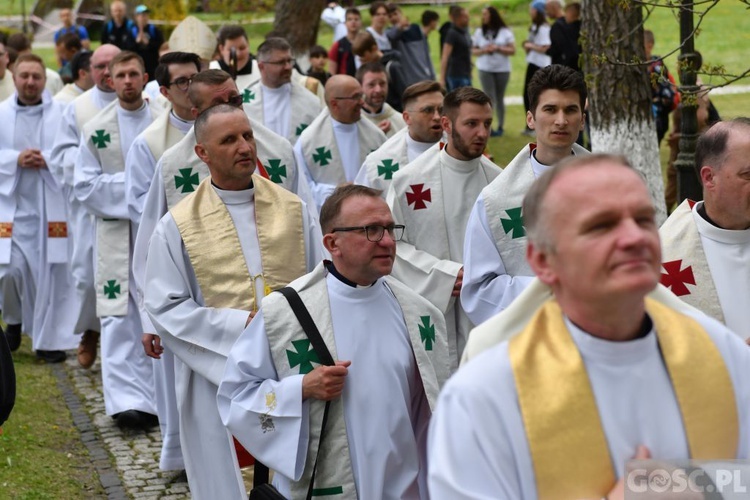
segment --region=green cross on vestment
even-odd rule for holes
[[[242,95],[243,103],[249,103],[255,99],[256,95],[253,91],[249,89],[245,89]]]
[[[313,154],[313,158],[314,162],[319,163],[321,167],[329,164],[328,160],[332,159],[331,151],[324,147],[320,147],[315,149],[316,153]]]
[[[175,185],[176,190],[181,188],[181,193],[187,193],[192,192],[195,190],[193,186],[197,186],[199,183],[199,177],[198,173],[193,173],[192,167],[185,168],[179,169],[180,175],[174,175]]]
[[[510,233],[512,230],[511,239],[523,238],[526,234],[523,221],[522,211],[522,207],[517,207],[515,208],[507,209],[506,212],[511,219],[501,219],[502,227],[506,234]]]
[[[106,133],[105,130],[96,130],[94,135],[92,135],[91,139],[96,148],[98,149],[107,148],[107,143],[111,142],[110,134]]]
[[[275,183],[282,183],[282,177],[287,178],[286,166],[282,164],[280,159],[271,159],[268,161],[268,165],[264,165],[265,168],[270,180]]]
[[[104,287],[104,293],[108,299],[116,299],[117,294],[121,294],[121,289],[119,285],[116,280],[108,280],[106,285]]]
[[[294,351],[286,350],[287,357],[291,368],[293,368],[299,365],[300,369],[299,373],[304,375],[313,370],[312,362],[320,364],[320,362],[317,354],[313,348],[311,347],[309,339],[301,339],[291,342],[294,348]]]
[[[392,159],[384,159],[377,167],[378,176],[383,176],[385,180],[391,180],[394,173],[399,170],[399,164],[394,162]]]
[[[308,124],[302,123],[300,125],[296,127],[295,132],[296,136],[300,136],[303,131],[308,127]]]
[[[426,351],[431,351],[433,348],[433,343],[435,340],[435,329],[434,324],[431,324],[431,318],[428,314],[428,316],[420,316],[422,324],[418,325],[421,339],[424,342]]]

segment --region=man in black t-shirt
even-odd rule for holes
[[[468,32],[469,16],[466,9],[461,8],[456,16],[453,25],[446,35],[441,57],[440,82],[449,92],[463,86],[471,86],[471,50],[472,44],[471,37]]]

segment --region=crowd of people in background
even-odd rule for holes
[[[580,63],[581,3],[537,0],[530,2],[528,34],[521,42],[495,6],[484,7],[474,23],[463,6],[450,6],[447,22],[429,8],[413,23],[397,3],[371,2],[367,27],[358,8],[331,2],[320,16],[335,33],[330,47],[315,46],[299,59],[288,41],[273,31],[255,48],[242,25],[225,24],[215,32],[194,16],[181,21],[166,42],[145,4],[136,6],[131,21],[124,1],[114,0],[97,48],[69,9],[60,10],[61,29],[54,34],[59,72],[47,68],[23,33],[0,39],[0,121],[13,126],[0,127],[0,307],[7,326],[1,342],[15,352],[26,332],[38,359],[58,364],[74,349],[81,369],[90,369],[100,355],[105,410],[118,428],[137,432],[161,426],[161,469],[186,471],[193,499],[248,498],[240,470],[254,462],[258,489],[273,469],[275,493],[294,498],[329,495],[341,498],[623,498],[624,462],[631,458],[750,458],[750,391],[747,308],[750,304],[750,225],[749,192],[750,120],[722,122],[706,94],[700,95],[697,163],[706,201],[681,203],[660,231],[647,187],[624,155],[592,154],[582,146],[588,94]],[[487,155],[489,139],[506,135],[506,92],[519,46],[527,62],[523,90],[527,143],[503,166]],[[680,115],[679,97],[664,61],[653,54],[654,34],[646,30],[644,43],[652,85],[655,132],[660,142]],[[429,36],[440,36],[439,68],[433,67]],[[666,199],[669,206],[677,204],[672,168]],[[678,127],[667,138],[676,158]],[[0,401],[10,400],[13,392],[1,385]],[[576,460],[559,460],[575,449]]]

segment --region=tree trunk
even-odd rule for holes
[[[628,62],[645,59],[641,6],[631,0],[584,0],[581,37],[584,59],[583,69],[586,75],[589,95],[589,119],[593,152],[623,153],[635,168],[643,174],[657,211],[657,222],[660,226],[666,218],[663,180],[656,132],[651,107],[651,89],[646,65],[615,64],[614,61]]]
[[[299,59],[306,59],[310,48],[316,44],[320,18],[326,2],[322,0],[277,0],[275,9],[274,32],[283,37],[291,44],[293,55]]]

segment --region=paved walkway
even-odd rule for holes
[[[161,471],[158,467],[161,444],[161,438],[158,427],[149,432],[123,431],[116,427],[112,418],[105,414],[101,380],[101,366],[98,360],[91,370],[80,369],[74,352],[63,365],[52,365],[60,388],[73,417],[73,422],[81,433],[82,441],[88,449],[92,463],[97,470],[100,480],[109,500],[140,499],[153,499],[176,500],[189,498],[189,491],[185,476],[175,471]]]

